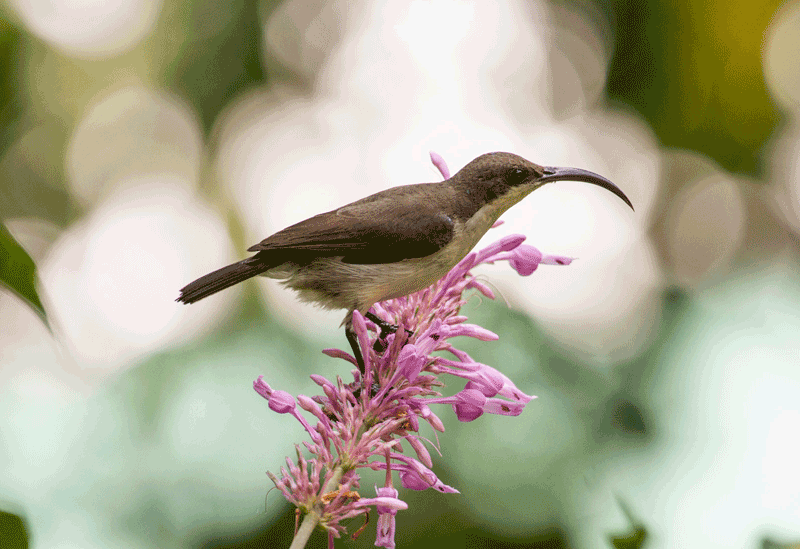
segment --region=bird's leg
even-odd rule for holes
[[[380,334],[374,343],[373,347],[376,352],[383,352],[386,347],[384,339],[389,335],[397,332],[398,326],[392,324],[381,319],[370,311],[365,314],[366,318],[377,325],[380,330]],[[352,316],[350,316],[345,323],[345,331],[346,337],[350,345],[357,363],[358,368],[361,373],[363,379],[366,372],[365,362],[360,347],[357,335],[352,325]],[[412,331],[406,330],[408,336],[414,335]]]
[[[364,316],[378,326],[380,330],[380,338],[382,339],[386,337],[390,334],[396,333],[398,326],[389,323],[383,320],[370,311],[368,311]]]
[[[379,336],[376,340],[373,347],[376,352],[380,352],[384,351],[386,347],[385,340],[389,334],[393,334],[397,332],[398,326],[385,321],[370,311],[368,311],[364,316],[369,320],[376,324],[380,330]],[[411,331],[406,329],[406,332],[409,337],[414,333]]]
[[[357,363],[358,368],[361,374],[362,380],[365,378],[366,369],[364,360],[356,333],[352,326],[352,320],[348,320],[345,326],[345,331],[346,337],[350,345]]]

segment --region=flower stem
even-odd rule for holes
[[[314,507],[304,518],[291,544],[289,549],[303,549],[320,520],[322,516],[324,505],[320,497],[317,503]],[[338,489],[340,481],[344,473],[344,467],[339,465],[334,468],[331,476],[323,488],[319,496],[332,492]]]

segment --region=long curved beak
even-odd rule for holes
[[[577,168],[561,167],[544,167],[544,175],[536,181],[542,183],[544,183],[562,180],[585,182],[599,186],[613,193],[621,199],[633,210],[633,205],[626,195],[613,183],[609,180],[593,172]]]

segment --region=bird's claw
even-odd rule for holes
[[[377,316],[371,312],[366,312],[365,317],[376,325],[380,331],[379,337],[375,341],[372,348],[378,353],[385,351],[387,344],[386,339],[388,335],[396,333],[398,329],[398,326],[387,322]],[[406,329],[406,332],[409,338],[413,335],[413,331]]]

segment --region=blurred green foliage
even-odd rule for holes
[[[761,170],[760,155],[762,147],[780,122],[779,113],[766,88],[762,64],[762,46],[767,27],[783,0],[706,0],[679,2],[664,0],[616,0],[595,3],[614,23],[616,35],[607,88],[609,97],[631,105],[649,122],[663,145],[696,150],[709,156],[730,171],[755,175]]]
[[[629,532],[609,536],[610,544],[616,549],[642,549],[645,545],[647,537],[647,530],[635,518],[625,502],[618,498],[618,503],[631,524]]]
[[[0,510],[0,548],[5,549],[26,549],[29,547],[27,530],[21,517]]]
[[[156,37],[150,45],[157,53],[159,80],[168,88],[189,100],[199,113],[205,130],[209,131],[217,116],[235,96],[254,86],[264,84],[266,80],[263,62],[261,30],[263,22],[261,18],[265,4],[251,0],[166,0]],[[182,40],[174,40],[177,35]]]
[[[41,41],[10,21],[0,9],[0,161],[0,221],[16,217],[32,217],[44,219],[61,226],[65,225],[79,214],[65,186],[63,160],[63,153],[69,133],[67,128],[73,121],[62,114],[51,112],[54,106],[36,94],[30,94],[29,68],[41,59],[47,49]],[[76,93],[70,87],[70,94]]]
[[[4,154],[7,148],[18,138],[17,131],[17,125],[21,116],[24,111],[19,91],[21,84],[21,74],[16,68],[19,56],[20,45],[24,32],[4,18],[0,12],[0,75],[3,75],[0,79],[0,158]]]
[[[769,538],[765,538],[762,542],[760,549],[800,549],[800,541],[788,542],[777,542]]]
[[[612,546],[617,549],[640,549],[644,547],[644,544],[647,538],[646,530],[640,526],[632,527],[632,531],[623,535],[619,535],[610,537],[610,541]]]
[[[566,533],[561,528],[550,528],[528,538],[504,539],[489,535],[465,521],[456,513],[447,511],[446,506],[432,506],[422,520],[416,519],[411,529],[399,521],[396,542],[398,547],[406,549],[424,549],[434,547],[449,547],[475,549],[568,549]],[[295,518],[293,509],[288,509],[278,520],[263,529],[246,535],[232,536],[221,534],[217,536],[212,535],[209,540],[196,546],[199,549],[259,549],[269,547],[288,547],[291,542]],[[336,542],[338,546],[365,548],[374,547],[375,531],[375,518],[357,540],[343,539]],[[320,530],[312,535],[306,549],[327,549],[327,537]],[[428,495],[417,499],[425,499]]]

